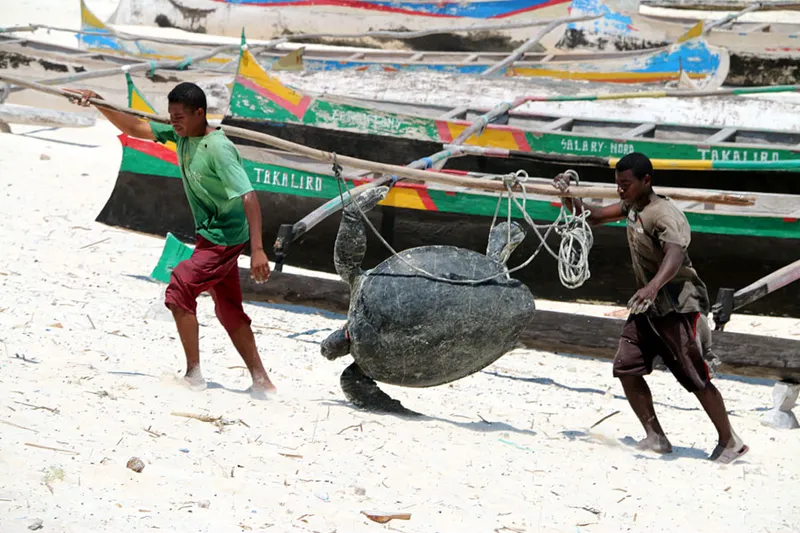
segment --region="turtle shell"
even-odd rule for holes
[[[365,374],[377,381],[406,387],[428,387],[450,382],[475,373],[493,362],[513,348],[519,335],[531,320],[535,309],[533,296],[525,285],[504,275],[484,283],[467,285],[435,280],[414,270],[397,257],[393,256],[362,275],[350,305],[348,327],[351,343],[350,352]],[[503,266],[485,255],[472,251],[450,246],[426,246],[405,250],[399,254],[405,261],[438,277],[455,280],[481,279],[504,272]]]

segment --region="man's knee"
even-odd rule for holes
[[[215,298],[215,313],[219,321],[228,333],[232,333],[244,326],[250,326],[251,320],[244,310],[241,302],[234,301],[223,299]]]
[[[170,280],[165,292],[165,305],[173,314],[183,312],[196,313],[196,301],[197,295],[193,292],[191,284],[192,276],[191,266],[188,261],[181,261],[173,270],[170,277]]]

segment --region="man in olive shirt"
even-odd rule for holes
[[[672,447],[657,419],[650,390],[643,376],[652,373],[654,359],[659,355],[683,388],[696,395],[718,432],[718,443],[709,459],[727,464],[747,453],[748,448],[732,430],[721,394],[712,383],[697,332],[698,324],[710,311],[707,289],[694,268],[688,255],[691,234],[688,222],[682,211],[666,197],[655,194],[652,188],[653,167],[650,160],[643,154],[631,153],[619,160],[616,166],[616,183],[621,202],[603,207],[588,205],[577,199],[563,198],[565,206],[580,213],[585,209],[591,210],[587,220],[593,225],[627,219],[627,236],[635,278],[639,289],[628,303],[631,313],[622,331],[619,347],[613,363],[613,375],[619,378],[629,403],[647,432],[639,447],[662,453],[671,453]],[[554,186],[563,192],[569,188],[569,176],[562,174],[555,178]]]
[[[168,95],[171,126],[143,121],[135,117],[103,108],[97,108],[109,121],[129,136],[164,143],[171,141],[177,143],[177,154],[184,190],[193,215],[197,236],[196,247],[190,259],[181,262],[174,268],[166,291],[165,304],[173,313],[187,360],[186,382],[194,391],[207,388],[199,363],[199,330],[196,314],[196,299],[203,292],[208,291],[214,300],[216,314],[251,373],[253,385],[250,390],[253,397],[262,398],[276,391],[265,370],[257,350],[249,319],[242,306],[242,294],[238,274],[238,259],[249,239],[251,250],[251,276],[258,282],[266,282],[271,271],[262,244],[260,207],[255,193],[243,168],[240,153],[220,129],[211,128],[206,121],[206,96],[200,87],[192,83],[179,83]],[[101,98],[92,91],[70,91],[76,93],[77,104],[87,106],[89,98]]]

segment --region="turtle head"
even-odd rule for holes
[[[506,222],[502,222],[491,229],[489,236],[486,255],[492,259],[502,264],[506,263],[510,256],[517,247],[526,237],[526,233],[522,226],[515,222],[510,223]]]

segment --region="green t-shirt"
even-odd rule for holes
[[[179,137],[171,126],[153,122],[150,125],[157,142],[164,143],[171,141],[177,143],[177,154],[184,188],[194,219],[197,233],[217,245],[232,246],[246,242],[249,238],[249,226],[245,215],[243,202],[241,196],[253,190],[252,186],[244,170],[241,157],[235,146],[225,135],[223,131],[218,129],[202,137]]]

